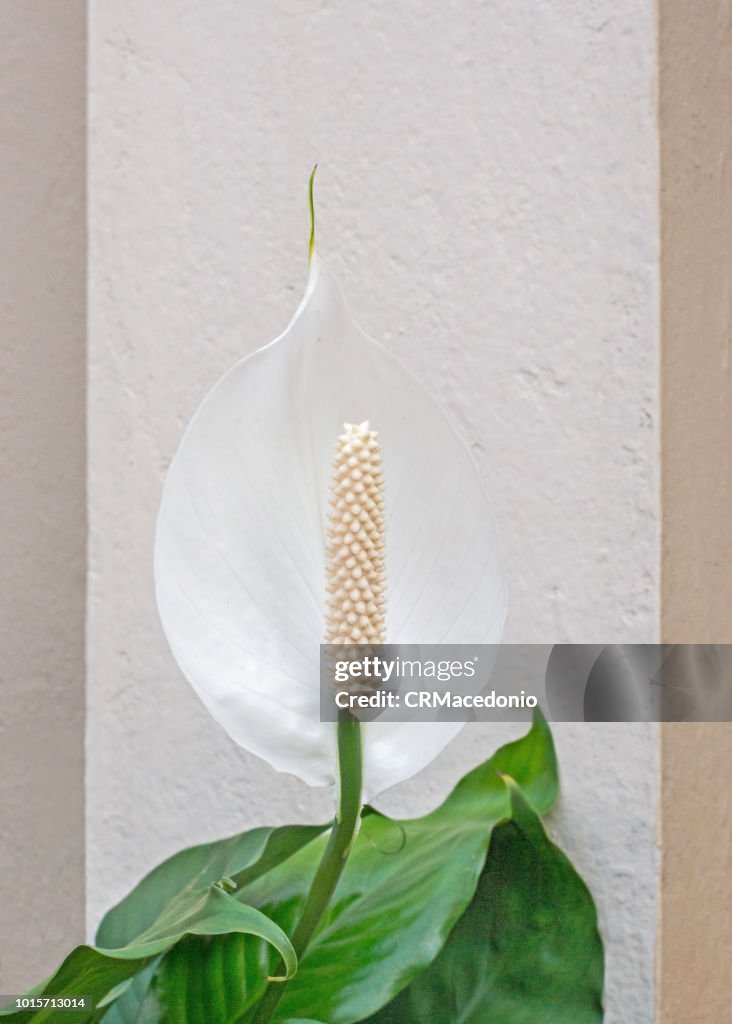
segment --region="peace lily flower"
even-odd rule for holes
[[[472,458],[439,406],[397,358],[365,334],[353,321],[334,275],[313,250],[305,296],[284,334],[232,367],[208,393],[192,419],[167,474],[157,528],[155,562],[157,600],[165,633],[179,666],[207,708],[238,745],[313,786],[334,784],[337,778],[336,728],[320,719],[319,644],[355,638],[340,631],[344,623],[371,623],[359,642],[415,643],[498,643],[507,608],[504,581],[492,516]],[[328,563],[328,494],[339,485],[338,469],[360,471],[354,441],[380,457],[363,465],[384,484],[385,505],[368,524],[367,545],[377,557],[376,585],[387,576],[385,591],[362,596],[344,592],[337,575],[357,537],[340,544],[350,520],[333,516]],[[437,755],[462,726],[453,722],[372,722],[362,726],[364,795],[368,799],[417,772]],[[357,499],[360,479],[351,480],[341,498]],[[331,461],[338,443],[334,483]]]

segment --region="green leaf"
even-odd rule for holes
[[[599,1024],[602,1020],[603,953],[592,896],[565,856],[548,838],[536,814],[515,782],[507,780],[511,797],[512,819],[495,830],[487,859],[476,894],[436,960],[388,1005],[368,1020],[367,1024],[527,1024]]]
[[[161,958],[157,957],[127,982],[123,993],[114,1000],[106,1012],[100,1015],[105,1024],[136,1024],[139,1018],[139,1008],[147,992]],[[69,1020],[68,1024],[73,1024],[73,1020]]]
[[[277,1021],[322,1021],[337,1024],[359,1021],[391,999],[435,958],[475,892],[493,827],[510,814],[510,801],[498,771],[516,776],[537,811],[547,811],[557,796],[557,767],[551,736],[544,720],[538,717],[530,732],[466,776],[439,809],[418,820],[394,821],[369,808],[332,904],[280,1005]],[[62,965],[67,991],[94,993],[98,999],[111,992],[117,999],[88,1018],[75,1015],[76,1024],[101,1021],[105,1024],[207,1024],[237,1021],[263,992],[266,976],[283,971],[277,944],[255,938],[250,928],[224,929],[217,935],[175,932],[182,909],[196,894],[251,910],[255,908],[291,935],[326,840],[322,826],[261,829],[180,852],[150,873],[103,921],[96,941],[103,946],[145,947],[145,959],[117,961],[104,950],[93,951],[96,960],[70,958]],[[161,930],[167,937],[178,936],[161,956],[150,943]],[[12,1021],[53,1020],[37,1014],[11,1017]],[[46,983],[47,991],[58,992],[57,977]]]
[[[171,902],[185,892],[198,890],[227,877],[238,886],[255,879],[290,856],[329,827],[323,826],[286,826],[278,828],[262,827],[218,841],[199,845],[176,853],[154,869],[117,905],[108,912],[100,924],[96,937],[97,944],[109,948],[125,945],[150,926]]]
[[[294,973],[297,963],[294,951],[285,933],[261,912],[236,900],[215,885],[208,885],[205,889],[186,892],[164,909],[158,921],[131,943],[116,950],[84,945],[77,947],[64,961],[56,973],[37,990],[56,996],[91,996],[97,1003],[146,965],[150,959],[170,949],[187,936],[212,936],[236,932],[259,937],[274,947],[282,957],[288,978]],[[0,1015],[13,1024],[31,1020],[35,1023],[67,1020],[65,1012],[48,1008],[37,1011],[25,1010]],[[88,1009],[74,1014],[76,1024],[94,1020],[98,1015],[94,1010]]]
[[[394,821],[368,808],[330,909],[282,999],[276,1021],[319,1019],[334,1024],[358,1021],[384,1004],[432,961],[472,897],[484,863],[492,827],[510,813],[510,800],[498,772],[511,772],[520,779],[538,810],[548,810],[557,796],[557,766],[550,731],[540,716],[527,736],[500,749],[492,758],[466,776],[439,809],[420,819]],[[163,957],[145,992],[129,992],[114,1007],[127,1012],[125,1018],[104,1017],[104,1024],[196,1024],[218,1020],[212,1009],[222,1006],[222,993],[241,992],[240,977],[247,979],[239,1005],[229,1000],[223,1020],[233,1021],[252,1003],[251,985],[277,969],[276,955],[258,942],[229,935],[206,945],[201,939],[190,939]],[[297,921],[327,838],[323,835],[266,873],[246,879],[234,895],[266,913],[290,935]],[[191,971],[197,984],[183,987]],[[265,988],[260,980],[255,1002]]]
[[[484,863],[492,828],[511,813],[507,790],[498,773],[512,771],[521,780],[535,806],[544,811],[552,805],[557,793],[556,758],[547,722],[538,717],[527,736],[500,749],[492,758],[468,774],[439,808],[423,818],[395,822],[375,812],[366,817],[326,917],[301,962],[296,977],[288,984],[275,1020],[300,1017],[321,1019],[331,1024],[352,1024],[378,1009],[434,960],[474,893]],[[242,897],[274,918],[288,932],[297,919],[322,849],[319,840],[242,892]]]
[[[214,843],[205,844],[177,853],[146,876],[125,899],[107,914],[98,930],[96,946],[79,946],[64,961],[57,972],[28,994],[92,995],[98,1009],[74,1013],[74,1024],[99,1020],[108,1004],[119,1005],[118,1024],[123,1024],[149,986],[154,970],[149,965],[188,936],[208,936],[195,941],[211,944],[210,936],[234,933],[241,944],[256,935],[277,951],[273,958],[281,956],[288,976],[296,967],[294,953],[286,935],[262,913],[230,895],[244,882],[251,882],[320,834],[326,826],[296,826],[279,828],[261,828]],[[66,1012],[49,1010],[0,1013],[0,1019],[11,1024],[69,1021]],[[238,998],[246,1003],[246,994],[240,991]],[[105,1019],[116,1021],[110,1009]],[[143,972],[138,984],[134,976]]]

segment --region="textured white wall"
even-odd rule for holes
[[[657,184],[654,103],[654,21],[652,0],[554,0],[351,5],[347,14],[332,4],[95,0],[90,25],[90,574],[88,640],[88,846],[90,923],[143,872],[176,847],[261,823],[327,815],[326,799],[233,748],[184,684],[164,644],[154,608],[151,556],[155,515],[166,465],[201,395],[231,363],[280,332],[299,300],[306,273],[306,178],[318,159],[318,249],[338,272],[361,325],[395,351],[442,400],[475,453],[493,494],[513,591],[508,639],[534,642],[656,640],[658,591],[657,414]],[[557,729],[566,788],[552,825],[596,892],[609,949],[609,1022],[651,1021],[655,877],[655,728],[574,726]],[[416,814],[449,788],[460,771],[488,754],[509,730],[475,726],[422,775],[383,802],[390,808]]]

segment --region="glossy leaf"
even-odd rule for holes
[[[549,810],[557,793],[556,761],[548,726],[539,719],[525,737],[500,749],[490,760],[467,775],[439,809],[420,819],[394,821],[369,808],[328,913],[283,997],[276,1020],[311,1018],[337,1024],[360,1020],[386,1002],[434,959],[473,894],[483,865],[492,827],[510,813],[509,798],[497,771],[512,772],[520,779],[538,810]],[[136,1013],[123,1024],[193,1024],[206,1019],[206,1008],[217,1004],[223,990],[231,991],[240,975],[256,979],[277,969],[276,956],[255,940],[229,937],[215,941],[221,954],[207,959],[201,943],[195,939],[164,957]],[[272,917],[289,935],[293,931],[326,837],[309,844],[278,867],[239,889],[237,895]],[[185,955],[196,965],[197,985],[184,1007],[178,998]]]
[[[103,1010],[99,1017],[105,1024],[137,1024],[140,1020],[139,1010],[161,958],[157,957],[127,982],[123,992],[119,994],[109,1006]]]
[[[495,829],[486,863],[474,898],[434,962],[388,1005],[368,1020],[368,1024],[515,1024],[600,1024],[602,1018],[603,953],[592,896],[563,853],[548,838],[541,823],[519,788],[509,779],[513,819]]]
[[[147,988],[145,980],[152,976],[151,962],[189,936],[207,936],[199,941],[211,944],[211,935],[224,936],[230,934],[259,936],[284,957],[288,975],[296,969],[294,954],[286,935],[259,911],[232,896],[241,882],[250,881],[272,868],[323,831],[323,826],[299,826],[278,828],[261,828],[214,843],[205,844],[180,852],[152,871],[125,899],[107,914],[98,931],[96,946],[80,946],[69,955],[55,974],[31,991],[36,994],[93,995],[98,1010],[74,1014],[76,1024],[98,1019],[105,1005],[120,1006],[120,1014],[138,1001]],[[27,1021],[69,1021],[66,1015],[47,1011],[22,1011],[1,1017],[14,1024]],[[138,973],[144,974],[140,981],[134,981]]]
[[[168,905],[185,892],[198,889],[223,879],[231,879],[230,891],[264,874],[322,833],[328,826],[305,826],[261,827],[217,841],[198,845],[178,852],[149,872],[128,895],[106,914],[99,927],[96,937],[97,944],[109,948],[125,945],[151,926]]]
[[[97,1003],[146,965],[150,959],[170,949],[187,936],[213,936],[236,932],[260,937],[275,948],[282,957],[287,976],[293,975],[297,964],[294,951],[285,933],[261,912],[237,900],[213,884],[183,894],[167,906],[156,922],[131,943],[121,948],[112,949],[83,945],[76,948],[64,961],[58,971],[35,991],[56,996],[89,996]],[[64,1010],[44,1009],[39,1011],[23,1010],[2,1016],[13,1024],[32,1020],[35,1024],[66,1019]],[[77,1024],[93,1020],[96,1013],[90,1009],[73,1014]]]
[[[557,796],[557,769],[551,734],[540,717],[526,736],[500,749],[491,759],[467,775],[439,808],[420,819],[394,821],[369,808],[332,904],[295,977],[288,984],[277,1021],[310,1020],[338,1024],[357,1021],[379,1009],[432,962],[471,899],[480,876],[492,828],[511,813],[507,790],[497,772],[510,773],[518,779],[537,811],[547,812]],[[104,968],[101,981],[74,955],[64,964],[66,992],[94,991],[98,998],[112,990],[116,1001],[78,1020],[120,1024],[211,1024],[237,1021],[262,994],[265,975],[281,972],[280,956],[270,945],[247,934],[181,935],[168,951],[158,956],[150,945],[156,931],[173,929],[178,909],[204,892],[246,911],[251,904],[291,935],[326,837],[321,826],[262,829],[183,851],[156,868],[104,919],[97,938],[108,943],[146,943],[147,957],[109,973]],[[14,1020],[52,1020],[56,1018],[26,1015]]]
[[[424,818],[395,822],[378,814],[367,818],[336,893],[330,913],[305,956],[280,1005],[280,1019],[299,1015],[325,1019],[330,1024],[351,1024],[381,1006],[434,959],[474,893],[483,866],[493,827],[510,814],[510,802],[499,772],[515,771],[542,812],[549,809],[556,795],[556,763],[549,729],[543,721],[537,721],[527,736],[499,750],[492,758],[468,774],[440,807]],[[255,883],[246,898],[278,920],[277,906],[262,898],[277,872]],[[279,896],[302,899],[304,894],[293,871],[297,857],[282,867],[290,881],[279,888]],[[403,829],[403,846],[399,847],[399,831]],[[311,854],[317,843],[302,853]]]

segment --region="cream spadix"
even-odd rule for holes
[[[506,608],[504,581],[495,531],[486,496],[470,455],[439,406],[401,363],[355,325],[333,274],[314,253],[306,294],[285,333],[231,368],[210,391],[195,414],[172,461],[165,484],[158,521],[155,556],[156,591],[162,623],[176,660],[212,715],[239,745],[312,785],[332,785],[336,779],[335,726],[320,721],[319,644],[332,634],[325,583],[333,444],[346,423],[359,424],[367,417],[378,429],[386,484],[383,534],[388,575],[384,607],[383,640],[393,644],[498,643]],[[364,789],[367,800],[429,764],[461,726],[457,723],[369,722],[363,725]]]
[[[326,643],[331,644],[385,644],[384,489],[381,453],[377,435],[366,421],[357,425],[346,423],[336,445],[327,544],[327,592]]]

